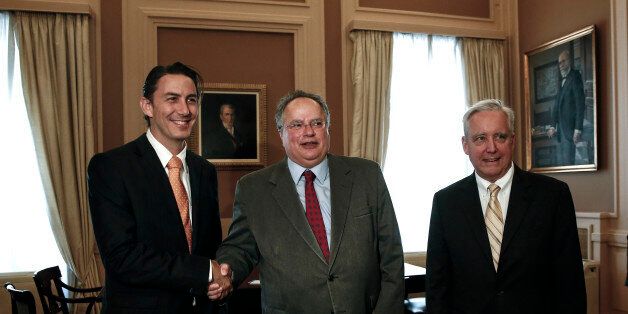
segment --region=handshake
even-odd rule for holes
[[[220,300],[224,298],[230,294],[233,290],[232,283],[232,272],[229,265],[225,263],[219,265],[217,261],[211,259],[212,275],[212,281],[208,285],[208,290],[207,295],[210,300]]]

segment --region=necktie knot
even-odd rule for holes
[[[306,183],[313,182],[316,177],[316,176],[311,170],[308,170],[304,171],[303,175],[305,178],[306,179]]]
[[[172,169],[181,169],[183,165],[181,160],[176,156],[173,156],[168,162],[166,166],[169,170]]]
[[[488,188],[488,189],[490,193],[490,197],[492,198],[496,197],[500,190],[500,187],[498,185],[494,184],[490,184]]]

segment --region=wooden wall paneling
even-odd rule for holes
[[[613,139],[611,159],[614,164],[614,210],[610,213],[601,213],[601,222],[602,228],[599,235],[593,234],[596,241],[597,250],[601,252],[602,263],[607,270],[602,269],[601,292],[601,312],[628,313],[628,288],[624,285],[627,271],[626,264],[628,245],[627,239],[628,229],[628,193],[626,193],[628,184],[628,45],[628,5],[625,0],[610,0],[610,31],[611,35],[610,46],[611,52],[610,71],[611,103],[609,104],[614,118],[612,135]]]
[[[30,11],[39,12],[62,13],[90,14],[90,6],[87,0],[75,0],[71,2],[50,1],[32,0],[3,0],[0,4],[0,10],[11,10]]]
[[[364,7],[409,11],[420,12],[425,12],[474,17],[489,17],[491,12],[491,0],[473,0],[469,1],[445,0],[424,0],[420,1],[412,0],[359,0],[360,5]]]
[[[628,5],[625,0],[611,0],[611,79],[611,94],[612,102],[611,106],[615,120],[613,134],[614,142],[612,154],[616,171],[614,189],[615,217],[619,210],[628,208],[628,193],[625,192],[628,185],[628,67]],[[624,229],[628,229],[628,215],[624,215],[623,222],[619,227]]]
[[[303,4],[268,2],[251,3],[231,2],[213,2],[128,0],[123,5],[123,23],[124,141],[128,141],[145,131],[141,113],[137,106],[140,95],[140,87],[145,75],[157,62],[157,27],[168,27],[279,33],[290,33],[294,35],[295,77],[295,87],[305,89],[325,95],[323,6],[321,2],[314,1]]]

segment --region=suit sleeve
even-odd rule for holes
[[[158,251],[148,243],[139,241],[136,234],[140,228],[137,224],[131,199],[126,189],[123,176],[112,160],[103,155],[97,155],[89,162],[88,171],[89,203],[95,235],[102,259],[108,275],[115,277],[116,281],[132,286],[146,287],[181,291],[186,292],[192,290],[206,292],[210,264],[208,258],[167,251]]]
[[[554,254],[551,266],[553,268],[555,292],[556,308],[554,312],[559,313],[586,313],[586,291],[584,281],[583,267],[582,260],[577,232],[577,226],[573,202],[571,194],[567,185],[561,182],[560,198],[559,207],[556,212],[554,233],[552,246]]]
[[[552,127],[556,128],[557,132],[558,130],[559,116],[559,97],[557,96],[556,95],[554,103],[551,110],[551,117]]]
[[[244,194],[247,189],[242,187],[240,181],[236,187],[235,199],[233,209],[233,220],[228,235],[219,248],[217,254],[217,262],[229,264],[233,272],[233,283],[235,287],[239,286],[246,278],[250,273],[258,262],[259,258],[259,252],[256,241],[250,229],[246,212],[246,208],[247,204],[244,198]]]
[[[573,95],[575,102],[575,119],[574,129],[583,130],[583,124],[585,108],[585,98],[582,79],[580,74],[577,71],[574,77],[574,82],[572,90]]]
[[[429,230],[427,254],[426,289],[426,303],[429,313],[448,313],[448,297],[451,279],[450,278],[452,270],[450,266],[450,258],[447,247],[446,241],[443,234],[443,223],[439,205],[439,194],[436,193],[433,200]]]
[[[403,301],[405,293],[403,252],[400,234],[393,206],[383,175],[378,166],[375,166],[377,174],[378,224],[378,242],[380,262],[381,282],[380,294],[375,308],[374,313],[399,313],[403,312]]]

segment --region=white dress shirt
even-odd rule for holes
[[[511,163],[510,169],[508,170],[506,174],[494,182],[494,183],[500,187],[499,192],[497,196],[500,206],[502,210],[502,216],[505,224],[511,189],[512,185],[512,181],[514,174],[514,163]],[[475,175],[479,194],[480,198],[481,206],[483,212],[483,216],[485,216],[488,205],[490,198],[490,192],[487,187],[492,183],[480,177],[476,171]]]

